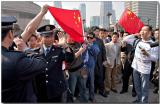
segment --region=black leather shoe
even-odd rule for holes
[[[154,94],[158,94],[158,88],[155,88],[153,92]]]
[[[125,93],[129,91],[123,91],[123,89],[120,93],[120,94],[124,94]]]
[[[137,96],[136,92],[132,92],[132,97],[136,97]]]
[[[105,93],[104,92],[102,96],[104,97],[108,97],[109,96]]]
[[[94,99],[89,100],[93,103],[96,103],[96,100]]]
[[[98,94],[102,95],[103,97],[107,97],[109,95],[105,92],[102,93],[102,92]]]
[[[136,100],[131,103],[140,103],[140,101],[138,100]]]

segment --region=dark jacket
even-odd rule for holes
[[[97,56],[100,50],[99,49],[98,45],[95,43],[93,43],[93,44],[89,46],[89,44],[86,50],[82,55],[83,55],[83,60],[85,60],[85,59],[88,51],[88,59],[86,63],[85,61],[85,65],[86,65],[88,70],[91,71],[92,70],[93,71],[94,70],[97,58]]]
[[[10,51],[4,47],[2,47],[2,101],[3,103],[10,102],[34,102],[36,101],[36,97],[33,91],[32,80],[32,78],[41,72],[42,68],[43,70],[45,66],[46,65],[44,61],[40,59],[33,59],[29,58],[23,53],[22,52]]]
[[[40,103],[42,101],[47,101],[47,99],[51,99],[53,98],[62,96],[63,93],[66,89],[65,81],[63,72],[62,67],[63,60],[64,61],[68,62],[72,62],[74,58],[74,54],[72,53],[67,52],[63,50],[64,49],[59,47],[53,46],[52,46],[47,56],[45,56],[45,53],[43,47],[40,48],[39,53],[39,57],[45,58],[47,65],[46,69],[45,67],[41,74],[37,75],[35,79],[36,79],[36,85],[37,95],[39,99]]]
[[[95,66],[97,74],[99,71],[97,70],[103,70],[103,66],[102,65],[103,61],[107,60],[106,59],[106,52],[104,44],[102,40],[96,37],[96,41],[95,42],[98,46],[100,51],[97,57],[96,68]]]
[[[77,58],[73,58],[75,59],[71,62],[73,63],[68,64],[68,67],[67,67],[69,71],[70,72],[74,72],[80,69],[84,66],[82,55],[78,56]],[[79,51],[79,50],[81,46],[80,44],[75,42],[75,43],[68,44],[68,45],[73,52],[74,54]]]

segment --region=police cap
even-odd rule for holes
[[[16,23],[17,21],[17,19],[13,16],[2,16],[1,18],[1,22],[2,30],[6,30],[13,29],[13,23]]]
[[[55,28],[55,26],[53,25],[45,25],[41,27],[36,31],[39,32],[40,35],[43,36],[48,36],[53,35],[53,31]]]
[[[13,23],[16,23],[17,21],[15,17],[11,16],[1,16],[1,21],[2,35],[1,34],[2,41],[6,36],[8,31],[13,29]]]

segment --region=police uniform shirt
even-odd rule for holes
[[[45,54],[45,56],[48,54],[51,48],[51,45],[50,47],[46,47],[43,43],[43,47]]]

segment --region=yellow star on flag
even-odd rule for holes
[[[135,17],[133,13],[132,11],[131,13],[130,9],[128,12],[127,10],[127,13],[129,17],[129,19],[133,20]]]
[[[74,21],[77,27],[79,27],[79,24],[81,20],[81,18],[78,13],[77,15],[74,11]]]

